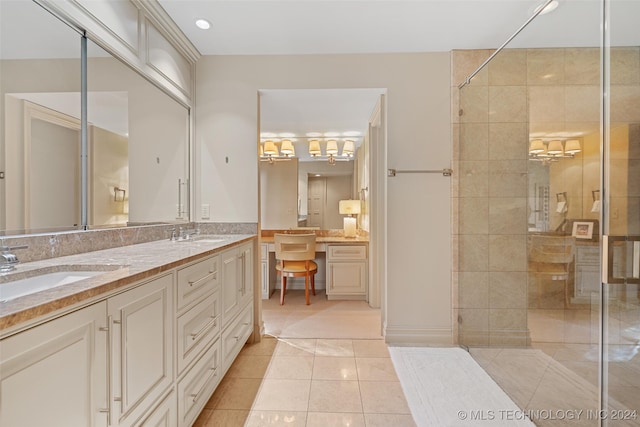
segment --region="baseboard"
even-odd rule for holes
[[[401,345],[444,345],[449,346],[453,344],[453,337],[451,329],[443,328],[405,328],[385,326],[384,334],[386,344]]]

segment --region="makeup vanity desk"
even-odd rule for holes
[[[368,280],[368,252],[369,240],[368,235],[359,235],[354,238],[346,238],[341,235],[333,235],[337,231],[316,230],[316,256],[315,260],[318,265],[318,271],[315,278],[315,290],[326,289],[327,298],[333,300],[367,300]],[[262,299],[268,299],[276,289],[280,289],[280,281],[276,274],[275,267],[276,263],[273,230],[263,230],[260,240],[261,264],[261,281]],[[304,278],[289,278],[286,289],[304,289]],[[305,233],[309,230],[294,230],[295,233]]]

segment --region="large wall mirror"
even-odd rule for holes
[[[364,213],[358,218],[361,227],[368,230],[367,192],[368,188],[369,128],[371,119],[383,91],[379,89],[307,89],[303,90],[260,90],[260,167],[261,229],[316,228],[326,230],[343,228],[343,215],[339,213],[338,201],[348,199],[358,199],[362,201]]]
[[[188,219],[188,197],[189,110],[130,68],[91,41],[87,43],[87,172],[86,224],[82,223],[80,132],[81,90],[81,35],[32,1],[2,1],[0,5],[1,32],[0,67],[0,120],[3,125],[1,135],[0,228],[5,235],[166,222]]]

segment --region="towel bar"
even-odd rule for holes
[[[388,177],[393,177],[397,175],[395,174],[408,173],[440,173],[444,176],[451,176],[453,172],[453,170],[449,168],[444,168],[446,169],[438,170],[406,170],[388,169]]]

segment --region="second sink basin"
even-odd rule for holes
[[[38,270],[27,271],[23,273],[19,273],[2,277],[0,284],[0,302],[6,302],[27,295],[69,284],[105,273],[121,267],[119,266],[69,266],[66,270],[64,265],[56,267],[46,268]]]

